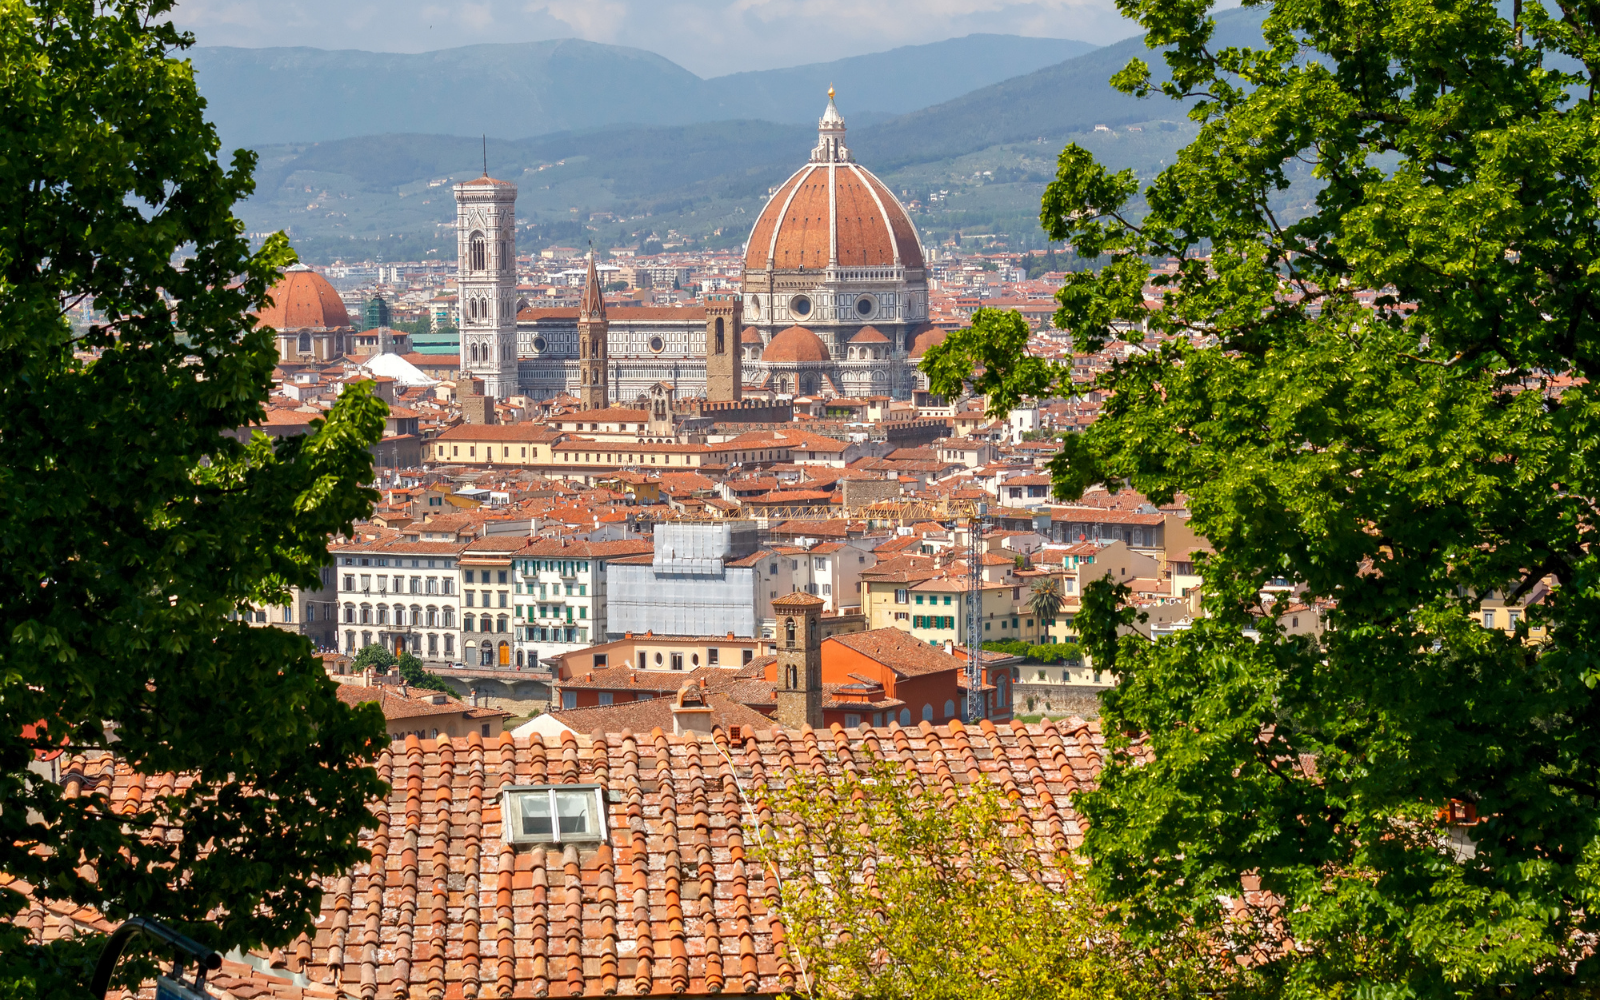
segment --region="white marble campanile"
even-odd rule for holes
[[[482,380],[486,397],[503,398],[518,393],[517,370],[515,235],[516,184],[496,179],[485,176],[454,186],[458,214],[457,219],[459,263],[457,277],[462,371]]]

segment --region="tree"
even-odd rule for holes
[[[262,415],[276,358],[272,331],[256,329],[252,314],[293,254],[280,234],[252,255],[232,205],[251,192],[254,155],[241,150],[224,169],[188,64],[168,55],[192,41],[164,22],[167,0],[38,0],[0,4],[0,411],[0,786],[0,870],[42,899],[93,907],[115,921],[140,913],[191,931],[215,948],[284,944],[313,927],[318,881],[367,857],[357,840],[382,785],[370,763],[387,741],[377,712],[343,707],[305,637],[240,621],[247,604],[285,604],[291,586],[318,587],[328,537],[371,509],[369,445],[381,437],[385,406],[364,386],[352,386],[307,435],[277,440],[231,435]],[[77,961],[86,946],[33,947],[16,915],[26,903],[14,882],[0,890],[0,994],[83,997]],[[112,815],[92,788],[74,797],[30,767],[37,752],[64,748],[71,754],[113,754],[119,765],[145,775],[182,771],[193,783],[172,794],[148,794]],[[68,311],[93,308],[75,333]]]
[[[782,787],[760,786],[757,810],[763,821],[754,856],[781,876],[780,910],[798,971],[796,994],[811,998],[1032,1000],[1178,998],[1200,995],[1198,938],[1182,930],[1168,937],[1159,951],[1138,953],[1106,926],[1069,852],[1035,834],[1033,820],[989,780],[960,785],[948,793],[921,785],[922,776],[898,764],[867,756],[855,770],[838,777],[802,772]]]
[[[1045,621],[1053,622],[1060,612],[1063,602],[1063,596],[1060,578],[1052,575],[1038,578],[1030,587],[1029,608],[1034,614]]]
[[[445,679],[424,669],[422,662],[412,654],[407,652],[400,655],[397,662],[400,677],[409,685],[428,690],[432,690],[456,696],[457,692]]]
[[[379,672],[385,672],[396,665],[397,661],[396,655],[381,643],[370,643],[359,650],[352,660],[352,670],[361,671],[369,667]]]
[[[1194,525],[1216,548],[1202,563],[1208,618],[1159,643],[1128,633],[1124,589],[1092,585],[1076,622],[1093,663],[1121,680],[1103,699],[1106,730],[1118,740],[1096,791],[1076,799],[1088,818],[1089,877],[1132,935],[1222,925],[1287,996],[1556,996],[1596,989],[1600,958],[1589,943],[1600,928],[1600,563],[1594,497],[1600,496],[1600,358],[1594,327],[1600,304],[1600,144],[1595,141],[1600,15],[1590,6],[1435,1],[1386,6],[1287,0],[1266,6],[1262,49],[1213,45],[1209,3],[1118,0],[1166,52],[1166,83],[1136,60],[1114,82],[1134,94],[1159,90],[1188,102],[1200,134],[1152,183],[1101,167],[1086,150],[1068,145],[1041,205],[1044,229],[1105,267],[1068,276],[1055,322],[1088,351],[1120,339],[1149,349],[1121,356],[1097,385],[1110,395],[1102,419],[1066,440],[1051,468],[1059,495],[1078,495],[1088,484],[1131,485],[1159,504],[1185,492]],[[982,313],[927,358],[934,391],[950,394],[967,380],[1003,414],[1021,397],[1066,392],[1070,372],[1024,353],[1004,315]],[[1321,645],[1282,632],[1257,595],[1276,576],[1304,587],[1299,599],[1331,601]],[[1498,595],[1521,616],[1485,629],[1479,601]],[[1172,261],[1151,307],[1149,260]],[[1136,732],[1148,761],[1129,753]],[[1225,899],[1252,904],[1230,916]]]

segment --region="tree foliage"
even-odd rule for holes
[[[989,782],[980,781],[945,793],[925,787],[900,764],[867,758],[858,771],[836,777],[803,773],[782,788],[761,789],[762,832],[755,857],[781,874],[781,911],[798,977],[797,994],[813,998],[964,1000],[1127,1000],[1199,996],[1197,939],[1185,932],[1169,936],[1157,950],[1141,952],[1127,946],[1103,920],[1072,857],[1035,832],[1031,814]]]
[[[0,432],[0,812],[0,872],[25,881],[37,897],[95,908],[115,921],[139,913],[191,930],[215,948],[287,943],[310,926],[319,899],[314,881],[366,857],[357,840],[381,784],[369,763],[385,743],[381,717],[342,706],[305,638],[239,621],[246,604],[284,604],[291,586],[317,588],[328,537],[371,509],[369,445],[381,436],[385,407],[363,386],[352,387],[308,435],[280,440],[231,436],[263,413],[276,356],[272,331],[256,329],[252,313],[293,253],[280,235],[252,254],[231,206],[252,191],[253,154],[241,151],[225,169],[188,67],[168,54],[190,42],[165,22],[167,0],[0,2]],[[25,900],[12,886],[0,892],[0,995],[80,995],[81,946],[36,949],[13,918]],[[148,793],[112,815],[99,789],[72,796],[31,767],[36,753],[64,748],[70,753],[113,753],[119,764],[145,775],[183,771],[194,781],[169,794]],[[92,305],[94,322],[75,331],[66,312]]]
[[[1064,597],[1060,577],[1050,575],[1039,578],[1031,585],[1028,603],[1030,610],[1036,615],[1045,620],[1053,620],[1058,616],[1064,601]]]
[[[370,643],[360,649],[352,660],[352,670],[360,671],[370,667],[379,672],[386,672],[397,664],[398,659],[394,653],[381,643]]]
[[[1108,733],[1145,733],[1149,764],[1114,754],[1098,791],[1084,797],[1092,880],[1134,934],[1226,925],[1286,995],[1400,997],[1553,996],[1596,988],[1600,910],[1600,565],[1594,497],[1600,496],[1600,116],[1600,11],[1585,5],[1436,0],[1388,4],[1285,0],[1268,5],[1262,49],[1213,46],[1207,1],[1119,0],[1172,68],[1166,93],[1189,101],[1201,133],[1151,184],[1101,167],[1080,147],[1066,147],[1042,205],[1043,228],[1106,266],[1067,277],[1055,322],[1084,350],[1137,342],[1098,382],[1110,399],[1095,425],[1066,439],[1052,469],[1058,495],[1075,496],[1091,483],[1130,484],[1160,504],[1185,492],[1195,526],[1217,550],[1203,562],[1207,619],[1160,643],[1127,634],[1126,594],[1103,582],[1090,588],[1076,621],[1093,661],[1121,678],[1103,702]],[[983,313],[926,360],[935,391],[950,394],[967,379],[1002,413],[1020,398],[1067,391],[1071,372],[1023,354],[1010,320]],[[1280,632],[1257,595],[1276,576],[1304,585],[1303,599],[1332,601],[1321,646]],[[1499,594],[1522,609],[1514,633],[1479,626],[1478,600]],[[1318,184],[1311,204],[1282,202],[1291,176],[1309,166]],[[1443,817],[1452,800],[1476,807],[1477,825],[1452,831]],[[1151,88],[1147,66],[1136,60],[1115,81],[1132,93]],[[1249,885],[1264,905],[1232,920],[1226,908]],[[1151,259],[1177,262],[1154,278],[1160,302],[1146,299]]]
[[[443,678],[426,670],[420,659],[408,652],[399,657],[397,663],[399,673],[402,679],[409,685],[428,690],[432,690],[456,696],[458,692]]]

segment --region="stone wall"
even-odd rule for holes
[[[1014,685],[1013,709],[1017,715],[1047,715],[1053,718],[1075,714],[1087,720],[1099,717],[1099,694],[1111,685],[1071,685],[1056,683],[1037,683],[1019,682]],[[1029,698],[1034,702],[1030,707]]]

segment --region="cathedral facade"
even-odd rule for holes
[[[738,398],[728,381],[773,394],[908,397],[916,384],[912,352],[919,334],[927,333],[927,274],[918,235],[905,209],[884,184],[854,160],[845,141],[846,130],[831,93],[808,161],[776,189],[753,226],[747,248],[740,296],[691,307],[606,308],[586,295],[582,309],[520,309],[511,324],[505,309],[508,276],[500,261],[514,261],[514,185],[486,178],[456,186],[462,311],[462,369],[482,379],[486,394],[501,397],[518,392],[542,399],[568,392],[590,405],[631,404],[661,381],[673,386],[679,399],[707,395],[709,356],[713,399]]]

